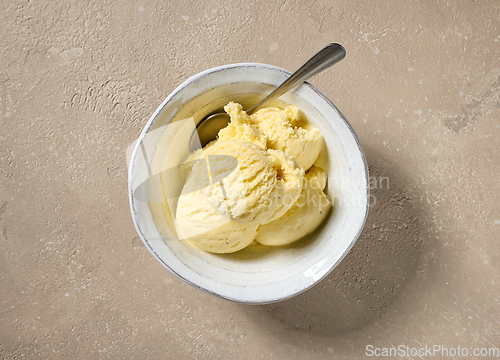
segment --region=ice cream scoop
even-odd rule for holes
[[[302,118],[299,113],[299,109],[294,105],[288,105],[283,109],[275,107],[264,108],[259,110],[250,116],[245,112],[240,104],[231,102],[223,108],[229,114],[231,121],[228,126],[220,131],[218,135],[218,141],[223,141],[236,138],[248,141],[269,149],[280,150],[294,157],[302,168],[306,171],[310,168],[317,159],[322,148],[323,140],[320,131],[313,127],[305,128],[297,125],[302,122]]]
[[[204,150],[202,154],[194,156],[198,158],[187,173],[187,179],[178,202],[176,212],[176,228],[180,238],[185,239],[202,250],[217,253],[228,253],[237,251],[248,245],[255,238],[258,226],[282,217],[296,202],[302,191],[304,171],[292,156],[279,150],[266,149],[253,143],[238,139],[217,142]]]
[[[280,246],[289,244],[303,237],[316,229],[323,221],[327,216],[332,206],[330,199],[325,195],[324,191],[327,181],[327,175],[323,170],[317,167],[313,166],[305,176],[304,183],[300,196],[293,206],[279,218],[271,222],[260,225],[255,240],[262,245],[273,246]]]
[[[345,57],[346,53],[345,49],[340,45],[335,43],[331,43],[317,53],[311,58],[286,80],[257,104],[245,112],[250,114],[267,104],[278,98],[282,95],[318,73],[330,67],[340,61]],[[219,112],[206,117],[198,124],[196,130],[191,137],[190,142],[190,148],[194,150],[197,143],[196,135],[198,136],[202,147],[214,140],[221,129],[227,126],[230,120],[228,114],[224,112]]]

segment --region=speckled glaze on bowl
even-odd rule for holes
[[[291,74],[287,71],[270,65],[251,63],[242,63],[223,66],[204,71],[190,78],[173,91],[154,113],[143,130],[132,154],[129,167],[129,193],[133,221],[144,244],[158,261],[179,278],[196,287],[209,293],[232,301],[249,304],[271,303],[287,299],[308,289],[318,282],[336,267],[356,241],[364,225],[368,212],[369,192],[368,171],[363,151],[353,130],[347,121],[331,102],[307,82],[284,95],[279,100],[297,105],[308,120],[322,132],[326,146],[320,160],[321,166],[327,169],[328,177],[327,192],[334,206],[325,222],[314,232],[298,242],[289,246],[270,248],[257,247],[232,254],[222,255],[206,253],[178,240],[172,221],[168,203],[175,208],[177,194],[182,186],[166,169],[175,168],[188,152],[187,144],[193,127],[206,115],[219,109],[230,100],[251,102],[253,94],[267,94]],[[145,193],[152,192],[157,186],[152,181],[159,172],[163,173],[163,186],[169,194],[169,199],[153,200]],[[191,127],[181,126],[182,119],[193,118]]]

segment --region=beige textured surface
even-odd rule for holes
[[[496,1],[313,1],[281,0],[251,5],[249,1],[205,2],[174,1],[104,2],[31,1],[11,0],[0,4],[0,290],[0,358],[109,359],[365,359],[365,346],[386,347],[402,344],[411,347],[439,344],[449,348],[500,347],[500,269],[498,189],[500,130],[500,3]],[[311,80],[349,118],[366,152],[372,177],[390,179],[372,190],[376,199],[361,237],[339,267],[310,291],[285,302],[263,306],[243,306],[212,297],[181,282],[154,260],[136,236],[128,208],[125,149],[136,137],[158,104],[187,77],[217,65],[238,62],[263,62],[293,70],[329,41],[344,44],[348,55],[340,64]]]

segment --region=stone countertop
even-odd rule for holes
[[[123,3],[14,0],[0,4],[0,179],[0,357],[38,359],[361,359],[392,350],[398,358],[416,358],[414,351],[425,351],[423,358],[451,358],[456,353],[490,352],[485,358],[499,358],[489,349],[500,347],[500,226],[498,174],[500,167],[500,2],[496,1],[309,1],[284,0],[253,4],[241,1],[171,2],[149,0]],[[246,306],[213,297],[186,284],[165,270],[142,245],[133,226],[128,205],[126,149],[138,136],[150,115],[171,91],[190,76],[217,65],[241,62],[262,62],[294,70],[330,41],[345,45],[347,59],[309,81],[335,103],[355,129],[367,156],[375,201],[362,234],[343,262],[313,289],[284,302],[261,306]]]

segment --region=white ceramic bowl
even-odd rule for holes
[[[222,66],[204,71],[192,77],[175,89],[159,107],[147,123],[138,140],[130,161],[129,172],[129,190],[132,215],[136,228],[145,245],[157,260],[171,272],[188,283],[211,294],[237,302],[252,304],[270,303],[286,299],[298,294],[313,286],[335,268],[354,244],[364,225],[368,211],[369,184],[367,166],[362,149],[352,128],[335,106],[307,82],[284,95],[279,100],[297,105],[309,121],[321,131],[326,144],[321,161],[328,174],[327,192],[334,205],[326,221],[314,232],[298,242],[284,247],[252,247],[233,254],[218,255],[204,252],[191,245],[178,240],[172,218],[182,183],[177,171],[177,167],[188,153],[189,138],[195,125],[206,115],[220,108],[230,100],[251,104],[258,97],[268,93],[291,74],[287,71],[270,65],[249,63]]]

